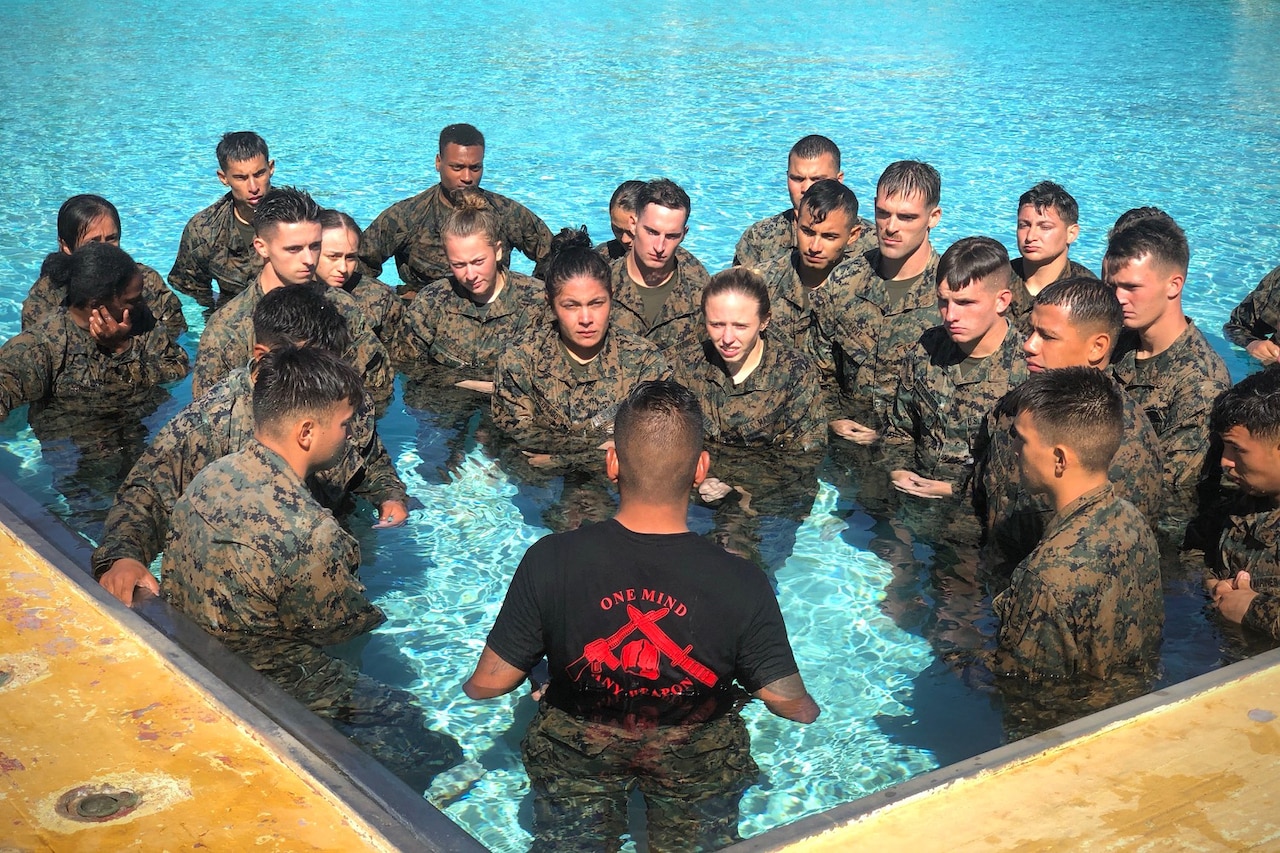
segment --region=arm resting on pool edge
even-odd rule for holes
[[[504,660],[486,644],[473,674],[462,686],[463,691],[469,698],[478,700],[494,698],[510,692],[520,685],[527,676],[527,672],[511,665]]]
[[[767,684],[751,695],[763,701],[770,712],[781,717],[805,724],[814,722],[820,714],[821,709],[805,688],[799,672]]]

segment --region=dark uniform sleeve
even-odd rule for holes
[[[1253,342],[1269,338],[1275,333],[1280,322],[1280,266],[1265,276],[1257,286],[1232,312],[1228,321],[1223,328],[1224,336],[1232,343],[1245,348]]]
[[[186,377],[190,371],[190,361],[187,353],[170,334],[168,327],[157,325],[153,330],[143,335],[134,337],[130,349],[116,358],[136,357],[139,362],[139,373],[143,386],[173,382]]]
[[[777,439],[776,444],[798,448],[801,452],[826,447],[829,429],[829,411],[827,407],[827,396],[819,382],[816,369],[806,360],[807,369],[800,375],[794,377],[793,394],[789,411],[794,419]]]
[[[1244,616],[1243,625],[1248,628],[1268,635],[1274,638],[1280,638],[1280,595],[1269,592],[1259,592],[1254,598]]]
[[[212,249],[208,242],[208,235],[202,233],[198,222],[193,218],[184,229],[175,262],[169,274],[168,283],[172,289],[191,297],[204,307],[211,307],[215,304],[212,286],[213,277],[208,268],[208,259],[211,255]]]
[[[319,646],[341,643],[366,632],[385,621],[384,613],[369,601],[358,578],[359,550],[354,540],[330,518],[329,523],[321,525],[306,542],[297,557],[297,571],[291,574],[279,598],[278,610],[282,626],[297,637]]]
[[[188,327],[179,300],[156,271],[146,265],[138,264],[143,276],[143,290],[145,299],[157,322],[165,326],[169,337],[175,340],[187,331]]]
[[[359,256],[364,274],[375,277],[382,273],[384,262],[399,253],[406,247],[411,236],[408,223],[404,215],[406,207],[413,199],[406,199],[391,206],[378,215],[361,236]]]
[[[534,580],[538,566],[545,566],[543,553],[552,547],[542,539],[527,550],[514,574],[498,616],[486,640],[486,644],[507,663],[524,672],[530,671],[546,653],[543,625],[544,621]]]
[[[387,501],[407,502],[407,489],[396,471],[376,430],[375,409],[371,396],[367,392],[351,426],[351,439],[347,453],[355,457],[350,464],[361,469],[360,473],[351,475],[355,482],[352,490],[376,507]],[[341,462],[334,470],[340,471],[344,468]],[[344,489],[350,480],[343,480]]]
[[[1050,591],[1028,574],[1025,582],[1009,588],[999,595],[992,605],[1000,619],[995,667],[997,672],[1043,677],[1064,677],[1074,672],[1078,655],[1069,626],[1060,616],[1060,608]]]
[[[756,587],[753,595],[760,604],[741,634],[738,658],[735,667],[735,677],[744,688],[753,693],[778,680],[795,674],[799,671],[788,638],[785,624],[776,598],[763,575],[751,565],[753,574],[747,575],[748,585]]]
[[[550,253],[552,234],[543,220],[527,208],[517,202],[512,202],[512,209],[507,213],[506,222],[508,236],[512,243],[516,247],[539,267],[535,272],[543,272],[539,269]]]
[[[884,447],[884,466],[889,470],[912,470],[916,467],[914,449],[919,436],[919,424],[921,420],[915,395],[913,378],[915,361],[913,356],[908,361],[904,376],[898,385],[883,437]]]
[[[55,368],[48,348],[43,345],[35,332],[27,331],[19,334],[0,347],[0,420],[6,418],[13,409],[26,403],[46,398],[52,391]]]

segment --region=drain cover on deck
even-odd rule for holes
[[[68,791],[59,798],[56,808],[59,815],[76,821],[87,822],[102,822],[122,817],[132,812],[141,802],[141,797],[134,792],[103,785],[84,785]]]

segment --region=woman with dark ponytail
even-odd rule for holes
[[[31,288],[22,306],[21,328],[27,330],[65,305],[66,292],[57,287],[49,276],[50,264],[60,257],[68,256],[80,246],[96,242],[119,246],[121,234],[120,218],[116,207],[101,195],[81,194],[70,197],[60,207],[57,218],[58,250],[46,258],[38,279]],[[155,270],[139,263],[137,267],[142,276],[143,295],[157,323],[164,326],[175,341],[188,328],[178,299]]]

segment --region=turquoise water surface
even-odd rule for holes
[[[932,239],[940,250],[958,237],[984,232],[1013,247],[1016,198],[1039,179],[1057,179],[1081,202],[1081,236],[1072,257],[1097,270],[1110,223],[1129,206],[1159,204],[1186,227],[1193,251],[1185,304],[1239,378],[1250,366],[1219,335],[1230,308],[1280,259],[1280,63],[1280,2],[989,4],[903,2],[543,4],[495,0],[483,8],[356,0],[234,8],[201,0],[183,4],[0,1],[6,38],[0,45],[0,335],[17,333],[20,302],[54,240],[56,208],[71,193],[100,192],[121,208],[124,249],[167,273],[186,219],[219,196],[213,148],[223,131],[254,128],[272,144],[277,184],[296,184],[366,224],[386,206],[431,184],[437,130],[447,122],[472,121],[489,137],[484,185],[522,201],[555,228],[586,223],[597,237],[607,235],[606,198],[623,178],[669,176],[688,189],[694,204],[687,246],[714,272],[728,263],[741,230],[786,206],[785,154],[797,137],[820,131],[842,145],[846,179],[868,208],[878,173],[893,159],[927,159],[943,175],[943,218]],[[763,780],[744,800],[742,832],[749,835],[844,802],[1002,742],[999,701],[960,683],[935,657],[920,622],[901,613],[931,610],[950,588],[931,573],[936,551],[927,540],[883,548],[888,518],[861,507],[837,462],[827,463],[812,512],[775,577],[803,674],[826,713],[806,728],[748,709]],[[404,401],[401,391],[379,429],[420,508],[404,530],[372,531],[367,510],[351,522],[364,547],[366,582],[390,618],[363,653],[367,670],[418,693],[437,726],[459,738],[471,764],[459,784],[436,799],[453,819],[494,849],[521,849],[528,841],[527,785],[515,747],[532,707],[524,697],[472,704],[456,688],[474,663],[518,557],[545,531],[536,511],[558,500],[560,484],[518,484],[476,438],[477,418],[457,424]],[[108,495],[71,493],[19,411],[0,426],[0,470],[88,535]],[[1166,578],[1168,616],[1162,684],[1186,679],[1241,652],[1206,619],[1195,584],[1174,572]],[[147,422],[154,428],[190,397],[184,382]],[[203,325],[198,307],[186,304],[193,331]]]

